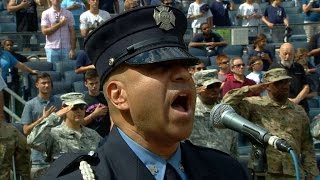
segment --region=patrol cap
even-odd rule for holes
[[[218,71],[215,69],[211,69],[209,70],[205,70],[197,72],[194,75],[195,84],[198,86],[204,86],[206,87],[212,84],[217,83],[221,83],[221,82],[218,78],[218,74],[217,76]]]
[[[283,68],[276,68],[269,70],[264,74],[263,78],[263,82],[274,82],[286,79],[291,79],[291,77],[287,75],[287,71]]]
[[[124,62],[128,64],[137,65],[176,60],[182,60],[193,65],[197,63],[198,59],[190,54],[187,50],[183,37],[187,27],[187,20],[184,14],[179,10],[173,7],[165,6],[146,6],[141,8],[136,8],[119,15],[107,21],[90,33],[85,43],[85,48],[89,57],[94,64],[101,79],[101,82],[104,82],[105,78],[115,69]]]
[[[72,93],[68,93],[61,95],[60,99],[62,100],[62,104],[68,105],[69,106],[71,105],[84,104],[86,105],[87,104],[84,100],[84,95],[82,93],[74,92],[70,92]]]

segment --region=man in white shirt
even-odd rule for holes
[[[96,28],[105,21],[111,18],[110,14],[107,11],[101,10],[98,8],[99,4],[99,0],[89,0],[90,9],[85,12],[81,14],[80,19],[80,28],[81,36],[83,37],[87,37],[87,36],[92,30]]]

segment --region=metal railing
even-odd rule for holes
[[[16,112],[16,100],[24,106],[26,103],[26,101],[21,97],[9,88],[7,87],[8,88],[4,88],[4,93],[8,93],[10,96],[9,106],[4,105],[4,111],[9,114],[10,118],[10,122],[19,122],[21,121],[21,117],[18,116]]]

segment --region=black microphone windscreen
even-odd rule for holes
[[[229,105],[227,104],[222,103],[215,105],[210,112],[210,124],[213,124],[214,127],[221,128],[225,128],[222,121],[222,114],[227,111],[233,113],[235,113],[234,109]]]

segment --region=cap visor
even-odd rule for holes
[[[77,100],[69,102],[65,102],[65,104],[69,106],[72,105],[83,104],[87,105],[88,104],[84,101],[79,99],[80,100]]]
[[[188,64],[193,65],[195,65],[199,63],[199,59],[191,55],[189,52],[182,48],[178,47],[160,47],[162,48],[153,49],[146,52],[144,52],[133,57],[126,61],[126,63],[134,65],[148,64],[168,61],[181,60],[185,60]]]

